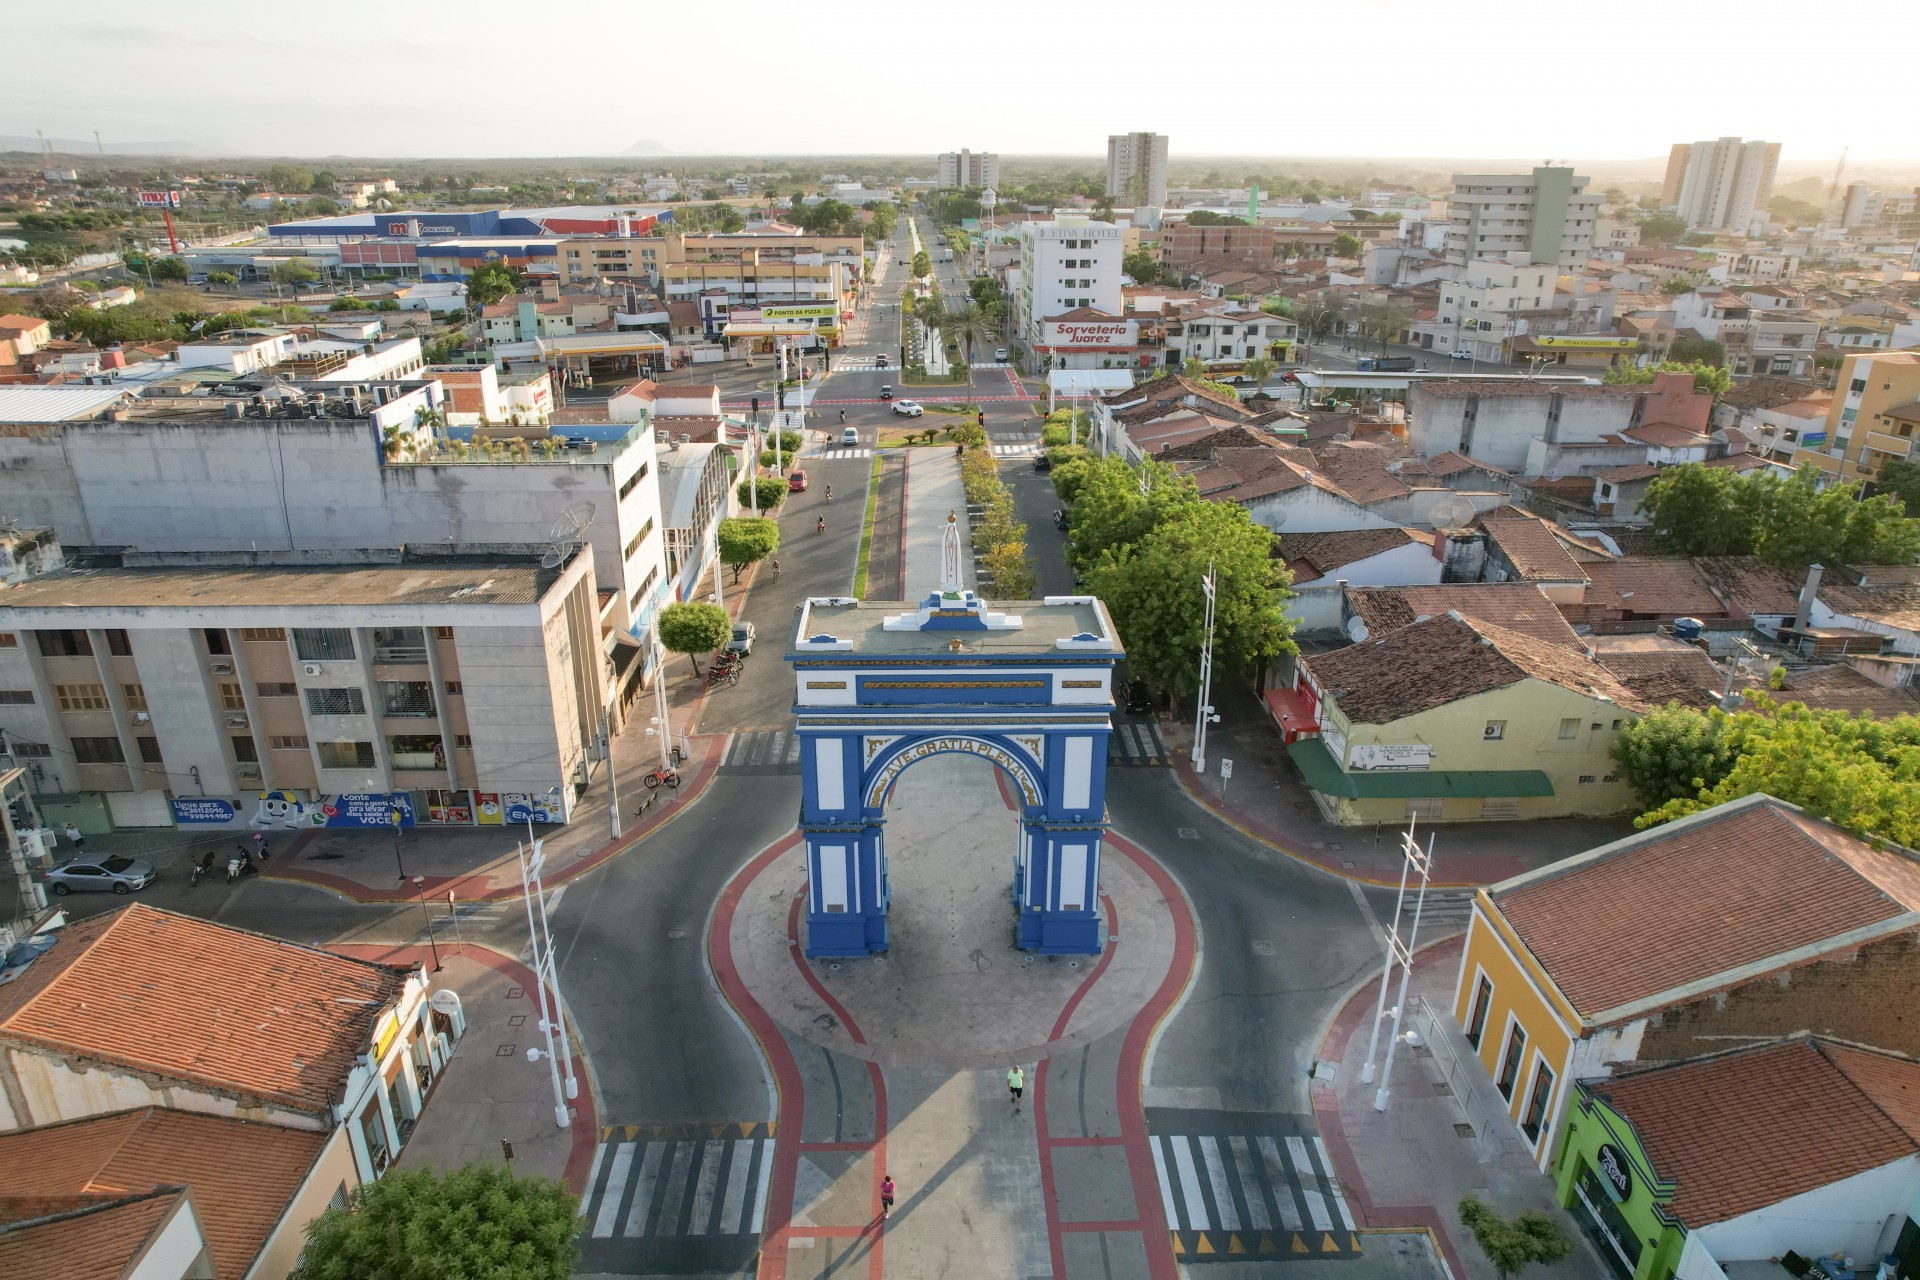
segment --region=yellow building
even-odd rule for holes
[[[669,267],[690,263],[727,263],[771,266],[777,262],[801,261],[837,265],[843,273],[856,272],[864,256],[864,240],[857,236],[817,235],[779,223],[733,233],[666,233],[640,237],[584,237],[559,241],[554,255],[566,283],[578,283],[600,278],[664,284]]]
[[[1611,745],[1642,703],[1584,651],[1448,612],[1334,652],[1301,660],[1294,692],[1308,726],[1318,726],[1319,736],[1294,740],[1287,748],[1328,819],[1346,824],[1398,823],[1413,815],[1425,821],[1467,821],[1614,814],[1632,807],[1635,797],[1610,758]]]
[[[1893,992],[1913,990],[1920,919],[1920,860],[1904,850],[1880,850],[1769,795],[1752,795],[1623,839],[1479,891],[1469,927],[1451,1011],[1466,1045],[1488,1073],[1495,1096],[1544,1170],[1550,1164],[1574,1082],[1608,1077],[1617,1064],[1681,1060],[1737,1042],[1806,1029],[1910,1052],[1916,1031],[1890,1015]]]
[[[1916,424],[1920,424],[1920,351],[1864,352],[1847,357],[1840,369],[1834,397],[1823,432],[1804,434],[1793,456],[1794,466],[1814,466],[1835,480],[1871,479],[1887,461],[1912,457]]]

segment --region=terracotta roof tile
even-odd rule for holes
[[[1920,1063],[1803,1037],[1618,1075],[1586,1087],[1630,1120],[1659,1176],[1678,1184],[1667,1211],[1690,1229],[1723,1222],[1920,1153],[1910,1122],[1912,1098],[1920,1091]],[[1897,1122],[1877,1097],[1887,1097],[1909,1116],[1908,1128]]]
[[[1494,903],[1564,995],[1584,1017],[1669,998],[1681,988],[1710,989],[1735,982],[1734,971],[1765,966],[1792,951],[1811,948],[1860,928],[1920,924],[1920,860],[1899,852],[1882,851],[1773,797],[1755,794],[1509,881],[1490,890]]]
[[[324,1113],[359,1053],[369,1045],[377,1019],[402,993],[404,971],[136,904],[68,926],[57,945],[31,965],[24,977],[0,989],[0,1041],[83,1056],[317,1114]]]
[[[1528,581],[1577,582],[1586,580],[1587,574],[1570,552],[1565,542],[1552,531],[1544,521],[1532,517],[1509,518],[1504,515],[1499,518],[1484,518],[1483,525],[1493,546],[1507,559],[1520,579]]]
[[[1605,697],[1630,708],[1640,705],[1633,695],[1587,655],[1505,628],[1472,622],[1455,612],[1416,623],[1354,645],[1301,661],[1324,691],[1353,723],[1380,725],[1476,695],[1534,679],[1591,696]]]
[[[1584,603],[1590,608],[1620,610],[1637,614],[1723,616],[1726,610],[1692,562],[1681,559],[1627,558],[1615,561],[1588,563],[1582,567],[1589,581]]]
[[[179,1190],[169,1190],[102,1205],[73,1206],[59,1215],[41,1215],[41,1221],[17,1221],[0,1229],[0,1275],[23,1277],[56,1277],[60,1280],[122,1280],[187,1193]]]
[[[1437,478],[1445,478],[1471,470],[1480,470],[1497,476],[1511,476],[1510,472],[1493,464],[1471,458],[1454,451],[1447,451],[1425,459],[1426,469]]]
[[[1794,614],[1798,606],[1798,594],[1804,578],[1769,565],[1754,556],[1725,556],[1721,557],[1696,557],[1693,562],[1712,590],[1733,611],[1744,616]]]
[[[1725,674],[1702,649],[1660,635],[1637,636],[1592,637],[1597,660],[1638,696],[1650,704],[1663,705],[1673,701],[1702,709],[1715,704],[1718,692],[1724,687]]]
[[[1703,445],[1706,441],[1706,436],[1686,428],[1671,423],[1644,423],[1620,433],[1630,440],[1651,446],[1672,448]]]
[[[1889,688],[1878,683],[1845,664],[1791,671],[1782,690],[1768,692],[1777,703],[1800,702],[1815,710],[1836,710],[1856,714],[1867,712],[1883,717],[1920,714],[1920,686]]]
[[[1532,583],[1468,583],[1388,588],[1350,588],[1347,594],[1349,608],[1367,627],[1373,638],[1421,619],[1456,611],[1469,620],[1505,628],[1584,654],[1587,643],[1575,633],[1560,610]]]
[[[1386,468],[1397,459],[1395,453],[1379,443],[1367,441],[1333,441],[1313,448],[1308,465],[1331,480],[1348,496],[1361,505],[1368,505],[1405,496],[1412,490]]]
[[[0,1201],[26,1195],[115,1196],[140,1194],[161,1186],[189,1187],[217,1272],[225,1277],[245,1275],[332,1136],[328,1133],[160,1108],[145,1108],[0,1135]]]
[[[1871,621],[1907,630],[1920,630],[1920,585],[1895,585],[1884,587],[1857,587],[1841,584],[1823,584],[1818,591],[1819,600],[1840,615]]]
[[[1392,528],[1353,530],[1306,534],[1283,534],[1279,540],[1282,555],[1290,567],[1303,566],[1308,572],[1302,575],[1300,568],[1294,568],[1297,581],[1308,581],[1324,576],[1341,567],[1415,543],[1426,543],[1426,538],[1412,530],[1397,526]]]

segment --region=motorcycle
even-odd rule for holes
[[[249,853],[242,852],[231,855],[226,864],[227,884],[232,885],[245,875],[257,875],[258,869]]]
[[[215,861],[215,856],[210,850],[194,863],[190,869],[190,887],[196,887],[202,877],[211,874]]]

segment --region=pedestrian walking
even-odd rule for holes
[[[76,851],[83,850],[85,836],[71,820],[64,824],[63,833],[68,841],[72,844]]]
[[[888,1174],[883,1179],[880,1189],[880,1194],[883,1220],[890,1217],[891,1210],[895,1202],[895,1182]]]
[[[1024,1090],[1024,1073],[1020,1065],[1016,1064],[1010,1068],[1007,1077],[1007,1086],[1009,1090],[1014,1110],[1017,1115],[1021,1110],[1021,1103]]]
[[[264,833],[255,832],[252,837],[255,853],[259,862],[263,864],[270,858],[270,852]]]

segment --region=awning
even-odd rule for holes
[[[1536,770],[1498,771],[1447,771],[1443,770],[1391,771],[1344,770],[1319,737],[1301,739],[1288,745],[1287,752],[1311,789],[1344,799],[1445,798],[1508,798],[1553,797],[1552,783],[1544,772]]]

